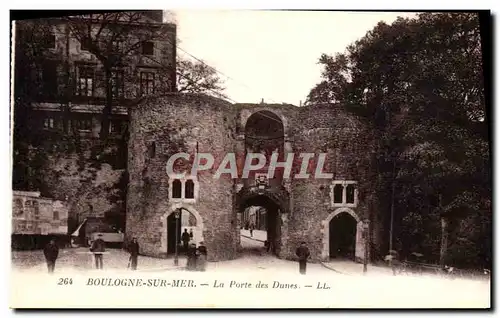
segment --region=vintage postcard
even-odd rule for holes
[[[12,125],[11,308],[468,308],[487,309],[491,307],[492,177],[489,133],[490,99],[486,91],[489,41],[490,12],[207,11],[143,10],[135,11],[49,13],[13,11],[11,103]]]

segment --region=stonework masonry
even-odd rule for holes
[[[369,182],[370,170],[369,132],[357,119],[346,113],[339,105],[322,105],[302,107],[277,104],[231,104],[216,98],[203,95],[173,93],[161,97],[145,99],[130,110],[130,125],[126,233],[127,237],[136,236],[141,242],[142,254],[160,256],[167,254],[168,228],[166,218],[180,206],[194,214],[202,230],[202,238],[208,248],[210,261],[234,259],[238,256],[241,213],[240,204],[246,197],[238,196],[242,191],[256,189],[255,195],[273,197],[267,194],[286,195],[287,207],[280,203],[276,225],[277,257],[293,260],[296,248],[302,240],[308,243],[314,261],[328,259],[329,222],[336,214],[347,213],[356,221],[356,244],[355,259],[359,261],[364,258],[365,237],[373,238],[372,245],[378,245],[380,235],[372,232],[381,227],[370,225],[370,220],[378,220],[369,209],[373,190]],[[333,173],[333,179],[296,179],[284,180],[282,185],[258,189],[253,181],[233,180],[227,174],[217,180],[212,177],[225,153],[244,151],[245,130],[248,119],[255,114],[263,112],[275,114],[283,126],[284,151],[298,154],[302,152],[327,154],[324,171]],[[166,172],[166,163],[169,157],[178,152],[196,153],[209,152],[217,159],[214,167],[210,170],[199,173],[196,179],[197,195],[192,199],[172,199],[171,181]],[[356,186],[356,205],[333,204],[332,180],[342,182],[351,180]]]

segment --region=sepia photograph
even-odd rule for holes
[[[11,162],[10,308],[187,308],[491,309],[492,234],[491,85],[491,11],[403,12],[385,11],[195,10],[35,11],[11,10],[10,152]]]

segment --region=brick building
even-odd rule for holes
[[[274,104],[232,104],[212,97],[201,95],[169,94],[163,97],[148,99],[133,107],[130,117],[129,162],[129,185],[127,197],[127,235],[137,236],[142,243],[141,247],[146,254],[161,256],[172,252],[175,229],[175,210],[189,211],[196,220],[196,226],[208,248],[210,260],[224,260],[236,258],[240,247],[240,231],[243,213],[248,206],[265,207],[268,238],[274,243],[276,255],[281,258],[293,258],[295,249],[302,240],[308,242],[314,260],[338,256],[348,257],[359,261],[365,258],[365,238],[370,237],[373,246],[380,244],[381,227],[377,215],[370,210],[370,204],[374,200],[370,183],[370,134],[360,122],[346,113],[337,105],[320,105],[304,107]],[[327,153],[323,171],[334,174],[332,179],[286,179],[279,170],[271,180],[266,178],[267,164],[262,170],[251,173],[248,178],[233,178],[224,173],[218,181],[213,176],[223,157],[230,152],[236,153],[239,161],[248,152],[277,153],[282,162],[285,154],[314,153]],[[177,152],[213,154],[215,161],[213,168],[193,176],[188,175],[179,179],[169,179],[166,170],[167,159]],[[291,175],[297,175],[299,169],[295,164]]]

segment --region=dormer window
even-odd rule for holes
[[[331,198],[331,205],[335,207],[353,207],[357,206],[358,200],[357,195],[358,197],[357,182],[355,181],[337,180],[332,182],[330,194]]]

